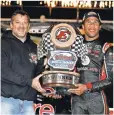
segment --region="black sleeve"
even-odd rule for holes
[[[104,89],[106,87],[110,86],[112,84],[113,80],[113,47],[110,47],[105,53],[104,59],[104,63],[105,67],[106,75],[107,76],[105,80],[103,80],[92,83],[92,87],[91,91],[96,91]]]
[[[32,80],[31,78],[28,78],[28,76],[25,76],[21,75],[13,70],[11,67],[12,65],[11,64],[12,58],[11,54],[12,55],[11,51],[11,47],[10,47],[9,43],[4,40],[1,40],[1,81],[12,84],[16,84],[22,86],[26,86],[27,85],[31,86]]]

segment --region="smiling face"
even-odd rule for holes
[[[82,28],[84,29],[85,33],[85,39],[89,41],[97,39],[99,36],[99,31],[101,27],[101,26],[98,19],[95,17],[89,17],[84,21],[84,25],[83,23]]]
[[[18,15],[13,16],[12,21],[10,24],[10,26],[12,30],[13,35],[17,37],[19,39],[25,39],[26,37],[27,32],[28,32],[30,24],[29,26],[29,23],[28,16],[26,15],[16,14]]]

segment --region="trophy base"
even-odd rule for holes
[[[50,89],[51,88],[52,90],[51,91],[47,91],[47,94],[53,94],[54,91],[54,94],[58,94],[62,96],[69,95],[72,93],[68,92],[68,89],[70,89],[70,88],[75,88],[75,86],[74,85],[68,85],[68,84],[66,85],[66,84],[47,84],[42,86],[43,86],[45,89]],[[52,92],[51,92],[52,91]]]

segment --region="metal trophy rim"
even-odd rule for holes
[[[45,71],[41,74],[44,75],[52,73],[58,73],[56,72],[61,73],[64,74],[62,73],[73,75],[79,77],[80,77],[80,74],[76,72],[64,71],[57,71],[53,70],[55,71]]]
[[[48,87],[46,86],[51,87],[61,87],[70,88],[74,88],[75,86],[75,84],[71,84],[64,82],[58,82],[60,83],[55,82],[51,83],[53,82],[48,82],[47,80],[47,83],[43,84],[42,83],[43,87]],[[46,75],[53,74],[63,74],[72,75],[73,78],[77,77],[79,78],[80,76],[80,74],[75,72],[61,71],[46,71],[42,73],[42,77]],[[73,80],[74,80],[75,79],[73,79]]]

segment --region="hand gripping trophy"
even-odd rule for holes
[[[76,63],[79,56],[83,60],[87,57],[85,56],[86,52],[86,49],[83,43],[83,37],[79,35],[76,34],[76,32],[72,26],[68,24],[64,23],[61,23],[56,25],[52,28],[51,32],[46,32],[48,33],[43,34],[42,39],[38,47],[37,55],[39,60],[43,57],[45,56],[46,57],[45,64],[46,62],[46,67],[44,67],[49,69],[47,70],[46,68],[45,70],[42,74],[41,80],[42,78],[42,84],[44,88],[51,91],[46,93],[53,93],[63,95],[71,95],[66,91],[70,88],[74,88],[75,86],[79,81],[79,77],[80,77],[79,73],[75,72]]]

